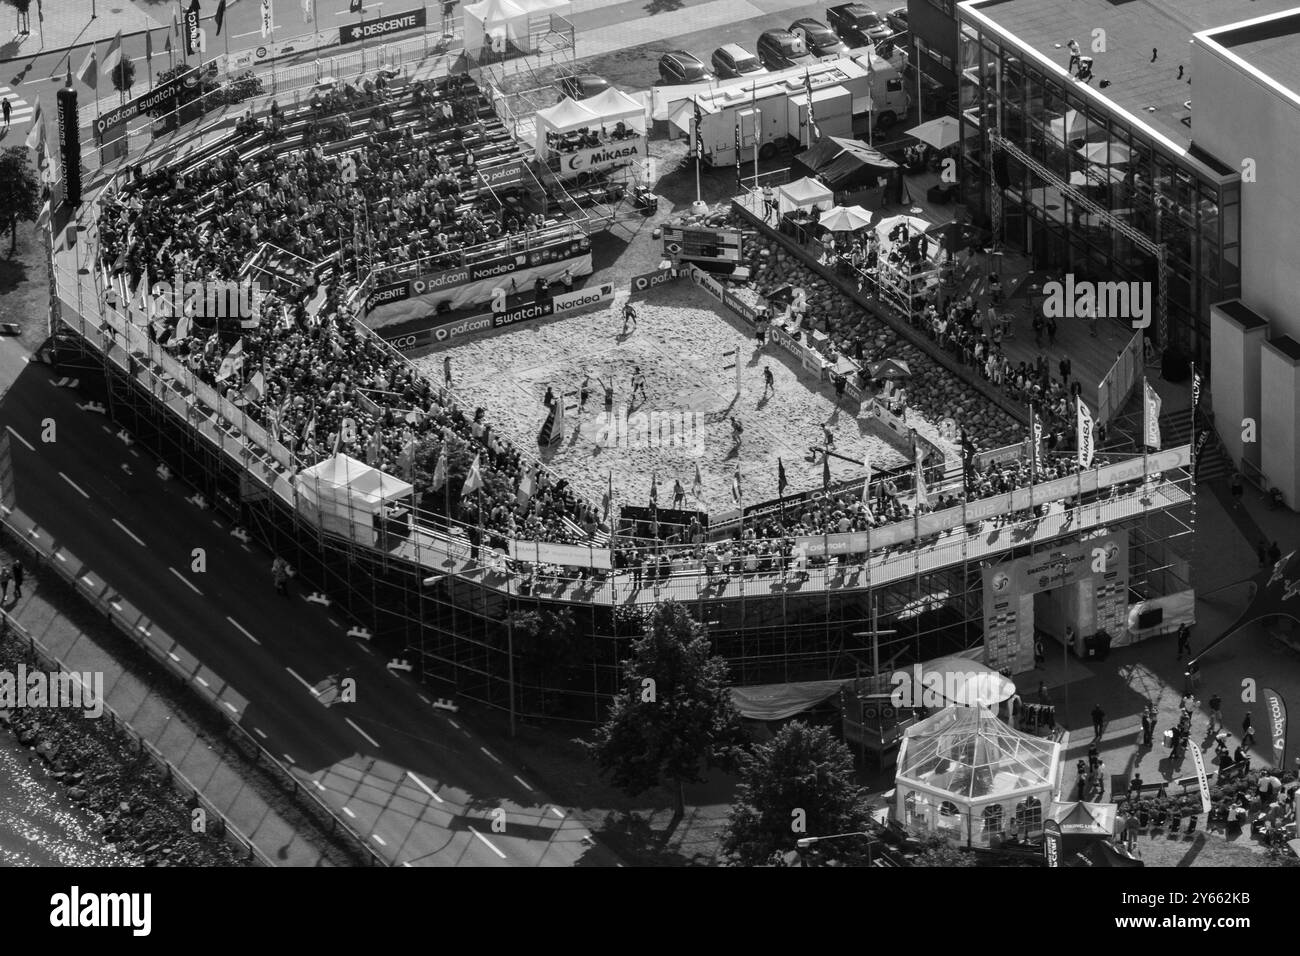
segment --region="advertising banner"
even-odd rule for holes
[[[698,285],[720,302],[725,302],[725,293],[722,285],[704,270],[695,266],[690,266],[690,275],[693,282]]]
[[[510,540],[509,545],[510,557],[515,560],[543,564],[553,564],[570,567],[587,567],[601,569],[610,569],[612,565],[610,549],[606,549],[575,545],[554,544],[546,542]]]
[[[344,44],[385,36],[394,33],[426,27],[426,12],[424,7],[410,12],[394,14],[371,21],[345,25],[340,28],[339,43]]]
[[[186,56],[191,56],[200,49],[200,10],[197,2],[190,5],[183,13],[183,21],[182,34]]]
[[[411,281],[410,295],[421,295],[455,287],[466,282],[470,281],[470,271],[462,267],[432,273],[424,274]]]
[[[1287,724],[1287,710],[1284,700],[1278,692],[1270,688],[1264,688],[1261,695],[1272,746],[1272,767],[1279,770],[1285,769],[1286,736]]]
[[[526,163],[523,158],[515,158],[506,163],[488,167],[479,167],[478,172],[478,177],[483,184],[491,188],[500,188],[517,185],[524,181],[524,174]]]
[[[174,109],[181,89],[194,84],[199,80],[196,69],[191,68],[153,89],[97,117],[94,126],[96,137],[101,142],[106,138],[112,138],[108,134],[114,132],[131,119],[155,109],[160,109],[164,112]]]
[[[633,298],[643,295],[653,288],[668,282],[676,277],[676,271],[671,267],[633,277],[630,282],[630,294]]]
[[[665,255],[683,259],[737,263],[741,260],[742,235],[739,231],[729,230],[688,228],[665,226],[662,231]]]
[[[411,283],[407,281],[378,286],[366,299],[365,308],[367,313],[376,306],[409,298],[411,294]]]
[[[604,283],[598,286],[564,293],[554,296],[552,303],[554,314],[559,315],[601,303],[612,299],[614,295],[614,288],[612,283]]]
[[[564,178],[584,172],[627,164],[645,153],[646,141],[644,136],[598,147],[554,154],[546,160],[548,167],[560,177]]]
[[[1050,819],[1044,822],[1044,853],[1048,867],[1059,867],[1062,841],[1061,830],[1059,822]]]
[[[1208,813],[1211,808],[1211,802],[1209,794],[1209,784],[1200,745],[1194,745],[1187,748],[1192,752],[1194,766],[1200,791],[1201,812]]]

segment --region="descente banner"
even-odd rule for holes
[[[101,140],[134,117],[160,107],[166,111],[172,107],[182,88],[194,85],[198,79],[197,71],[193,67],[182,74],[128,102],[96,118],[95,129],[97,139]]]
[[[422,8],[410,12],[395,14],[372,21],[346,25],[340,28],[340,43],[345,44],[387,35],[392,33],[426,27],[426,10]]]
[[[411,283],[405,281],[378,287],[367,297],[365,307],[367,313],[376,307],[383,304],[408,299],[411,294]]]

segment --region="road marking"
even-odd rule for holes
[[[386,846],[386,843],[379,835],[375,834],[371,836],[374,840],[382,846]]]
[[[517,781],[529,791],[533,793],[534,788],[530,786],[527,782],[517,775],[514,775],[514,779]]]
[[[401,864],[402,867],[411,867],[410,861],[406,861]]]
[[[446,802],[436,794],[432,789],[413,773],[407,770],[407,776],[411,778],[415,783],[431,797],[439,803]]]
[[[240,39],[255,36],[262,36],[260,29],[259,31],[253,31],[246,33],[232,35],[230,38],[235,39]]]
[[[55,552],[54,555],[58,560],[65,562],[68,560],[61,552]]]
[[[168,652],[168,656],[175,662],[180,663],[180,658],[176,654],[172,652]]]
[[[506,859],[506,854],[500,850],[485,837],[470,825],[468,828],[472,834],[492,850],[502,859]]]
[[[222,703],[233,713],[238,714],[238,709],[234,705],[227,701]]]
[[[35,451],[34,446],[29,442],[11,426],[6,426],[7,430],[25,446],[27,447],[29,451]]]
[[[352,811],[346,805],[342,809],[349,817],[355,819],[357,815]]]
[[[448,718],[448,722],[456,729],[461,730],[460,726],[452,719]]]
[[[319,692],[309,683],[294,671],[292,668],[286,667],[286,671],[297,680],[311,693],[315,696],[319,696]]]
[[[40,534],[34,530],[29,530],[27,534],[33,538],[40,539]]]
[[[554,814],[559,818],[564,819],[565,817],[564,813],[557,808],[552,806],[551,809]]]
[[[205,688],[210,687],[209,683],[204,679],[196,675],[195,680],[205,687]]]
[[[369,735],[361,728],[349,718],[345,718],[345,722],[348,724],[375,747],[380,747],[379,742]]]
[[[188,579],[175,569],[169,566],[169,571],[189,587],[197,594],[202,597],[202,592],[191,582]]]
[[[263,740],[268,739],[268,735],[263,731],[259,728],[254,727],[253,729]]]
[[[327,792],[327,788],[317,780],[313,779],[312,781],[313,785],[317,787],[321,792]]]
[[[59,472],[60,477],[85,498],[88,499],[91,497],[63,472]]]
[[[419,699],[427,705],[433,706],[427,698],[422,695],[417,695]]]
[[[237,629],[252,642],[260,646],[261,642],[231,617],[227,616],[226,620]]]
[[[286,753],[282,755],[292,766],[297,762],[289,755]]]
[[[480,749],[481,751],[492,759],[499,764],[503,762],[493,754],[485,747],[481,746]]]
[[[110,602],[110,606],[119,612],[121,612],[123,609],[121,604],[117,602]]]
[[[149,635],[149,628],[145,625],[137,625],[137,630],[138,630],[147,635]]]
[[[81,579],[86,582],[93,587],[95,584],[94,580],[88,575],[83,575]]]
[[[121,522],[115,518],[111,521],[131,538],[140,546],[146,546],[144,541],[142,540],[132,532]]]

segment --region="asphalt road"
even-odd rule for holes
[[[429,695],[406,676],[388,671],[378,653],[347,634],[348,624],[341,614],[309,601],[296,580],[287,599],[274,594],[269,575],[271,556],[233,537],[228,523],[188,501],[193,489],[155,474],[157,462],[141,449],[127,446],[105,415],[80,409],[88,396],[54,385],[50,368],[32,363],[0,402],[0,421],[9,430],[16,484],[16,512],[31,519],[44,535],[84,563],[85,585],[140,610],[149,634],[165,632],[205,668],[200,673],[238,713],[238,722],[372,844],[380,855],[394,864],[460,866],[614,865],[617,861],[606,849],[583,842],[588,830],[488,749],[461,718],[433,709]],[[331,675],[355,678],[357,702],[326,704],[335,695]],[[206,571],[191,570],[195,548],[205,549]],[[55,424],[55,442],[40,441],[49,420]]]

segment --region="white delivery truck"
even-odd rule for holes
[[[703,160],[713,166],[729,166],[752,158],[756,136],[760,158],[771,158],[785,140],[803,147],[811,144],[808,120],[808,87],[812,90],[813,116],[820,136],[853,137],[853,118],[870,113],[875,126],[886,129],[907,113],[909,102],[900,73],[891,63],[866,52],[829,61],[727,82],[672,103],[667,112],[671,131],[693,137],[697,109]],[[737,124],[740,128],[740,154],[736,152]]]

